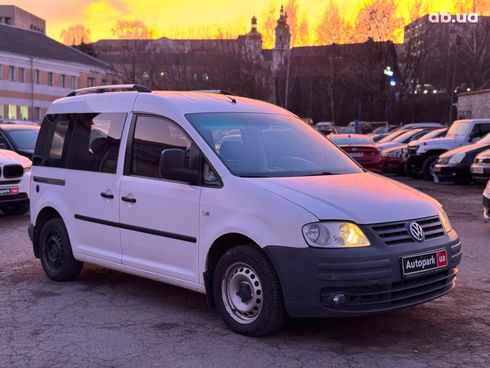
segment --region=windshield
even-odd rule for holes
[[[389,134],[385,137],[378,141],[378,143],[383,143],[392,141],[395,138],[402,134],[406,133],[406,130],[398,130]]]
[[[406,143],[414,136],[422,131],[422,129],[412,129],[414,130],[410,130],[398,136],[390,142]]]
[[[464,137],[466,134],[470,126],[471,122],[469,121],[455,121],[451,126],[448,131],[446,137],[450,138],[459,137]]]
[[[367,136],[330,136],[329,139],[334,143],[338,145],[370,145],[374,144],[373,140]]]
[[[419,140],[422,141],[428,140],[433,138],[442,137],[445,135],[446,129],[438,129],[431,131],[420,137]]]
[[[290,116],[270,114],[248,113],[195,113],[185,115],[189,121],[227,167],[233,175],[244,177],[281,177],[360,173],[362,169],[344,153],[334,145],[300,120]]]
[[[9,136],[18,150],[33,151],[35,146],[38,134],[40,129],[20,129],[18,130],[9,130],[8,133]]]

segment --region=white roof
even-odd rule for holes
[[[54,101],[47,113],[106,112],[126,112],[130,111],[152,113],[167,116],[171,118],[175,115],[181,116],[188,113],[209,112],[250,112],[294,115],[288,111],[275,105],[263,101],[237,96],[233,96],[214,93],[178,91],[154,91],[150,93],[127,91],[122,92],[111,92],[88,94],[62,98]]]

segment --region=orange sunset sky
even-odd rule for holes
[[[66,0],[18,0],[4,1],[0,0],[0,4],[14,4],[47,20],[47,35],[60,41],[62,31],[72,25],[82,24],[90,30],[90,41],[106,38],[114,38],[112,30],[118,20],[139,20],[151,29],[155,37],[190,38],[235,37],[248,31],[250,27],[250,18],[254,13],[258,19],[258,29],[264,36],[264,47],[271,47],[272,39],[265,26],[268,19],[271,30],[272,19],[277,19],[280,5],[293,2],[296,6],[298,23],[303,20],[308,33],[314,34],[330,1],[338,8],[342,18],[346,21],[353,24],[360,9],[373,0],[251,0],[240,1],[220,0]],[[442,12],[471,11],[475,2],[476,10],[481,14],[490,14],[490,0],[426,0],[397,0],[396,15],[402,20],[402,24],[407,24],[412,16],[411,9],[416,1],[421,4],[424,12]],[[394,35],[395,41],[403,42],[402,25]],[[313,36],[302,40],[301,43],[318,43]],[[293,43],[298,45],[300,41],[293,39]]]

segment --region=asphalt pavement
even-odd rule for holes
[[[455,229],[459,232],[463,245],[463,257],[455,291],[446,296],[422,305],[374,316],[343,319],[294,319],[277,334],[261,338],[251,338],[238,335],[228,330],[215,311],[208,308],[204,295],[98,267],[85,265],[80,277],[74,282],[56,283],[46,279],[38,259],[34,258],[27,232],[28,216],[0,216],[0,367],[102,367],[292,367],[490,367],[490,223],[484,225],[481,215],[481,194],[484,187],[429,183],[424,181],[401,178],[400,180],[435,197],[444,205]]]

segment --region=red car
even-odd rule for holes
[[[376,146],[374,142],[369,136],[360,134],[332,134],[327,137],[328,139],[341,148],[361,165],[366,169],[378,173],[382,173],[382,158],[379,150]]]

